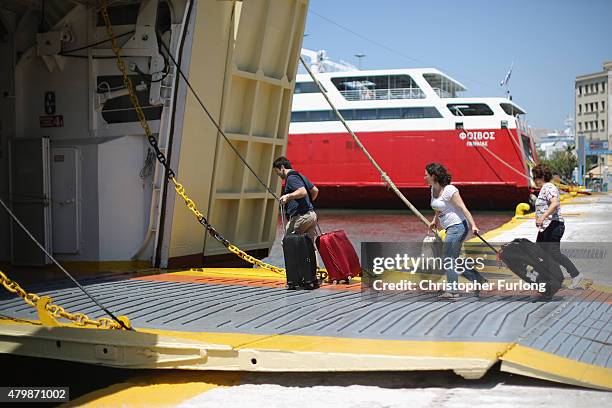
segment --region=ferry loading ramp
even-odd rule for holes
[[[562,289],[551,301],[541,301],[534,292],[489,292],[479,297],[467,296],[456,302],[440,302],[434,292],[396,293],[365,293],[359,283],[326,286],[314,291],[286,291],[283,277],[256,269],[225,269],[197,269],[121,279],[113,278],[93,278],[83,282],[87,289],[115,313],[129,316],[137,332],[42,326],[34,309],[19,299],[3,293],[1,299],[0,350],[5,353],[52,358],[129,368],[172,368],[196,370],[263,371],[372,371],[451,370],[466,378],[479,378],[500,359],[502,370],[548,380],[606,390],[612,390],[612,349],[609,342],[612,329],[612,293],[609,287],[597,285],[581,290]],[[46,282],[27,288],[41,295],[49,295],[66,309],[83,311],[95,318],[103,315],[80,291],[64,284]],[[580,210],[569,225],[568,236],[572,236],[579,220],[583,225],[599,217],[599,211],[612,205],[609,196],[592,196],[564,204],[565,211]],[[528,216],[517,218],[487,236],[492,239],[521,231],[534,221]],[[490,264],[485,276],[512,279],[510,272]]]

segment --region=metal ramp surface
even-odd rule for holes
[[[559,382],[611,390],[612,375],[612,292],[599,290],[588,290],[580,296],[571,298],[518,339],[516,343],[502,358],[501,370]]]
[[[189,351],[184,359],[165,359],[161,366],[155,361],[122,366],[135,367],[273,371],[451,370],[467,378],[479,378],[501,358],[505,370],[532,376],[597,388],[612,389],[612,371],[609,345],[611,322],[610,293],[600,290],[576,291],[563,290],[550,302],[539,301],[534,292],[490,292],[481,297],[467,296],[456,302],[438,301],[436,292],[376,293],[361,292],[360,284],[326,286],[314,291],[287,291],[280,276],[253,269],[203,269],[124,279],[97,278],[84,281],[88,290],[113,312],[129,316],[137,331],[168,339],[180,339]],[[52,296],[55,302],[68,310],[80,311],[96,318],[103,315],[79,290],[60,283],[45,283],[26,288],[39,294]],[[0,294],[0,334],[9,326],[13,330],[37,319],[36,311],[17,297]],[[54,336],[38,327],[19,341],[8,341],[8,334],[0,335],[0,352],[25,353],[27,337],[43,336],[51,341]],[[206,349],[207,358],[194,358],[192,350]],[[53,349],[53,358],[72,359],[60,350]],[[567,372],[560,373],[554,359],[563,359]],[[97,362],[109,365],[121,365],[109,358]],[[534,359],[529,353],[539,353]]]

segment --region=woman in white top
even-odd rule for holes
[[[558,189],[551,181],[552,175],[550,169],[545,164],[537,164],[532,171],[534,180],[540,191],[535,204],[536,215],[536,226],[539,232],[536,240],[560,265],[564,267],[572,279],[572,282],[569,287],[575,289],[580,287],[583,277],[570,259],[560,251],[560,242],[565,230],[565,224],[560,212],[560,198]]]
[[[472,231],[476,234],[479,230],[471,214],[465,205],[456,187],[451,184],[451,176],[442,164],[430,163],[425,167],[425,180],[431,187],[431,206],[435,213],[434,219],[430,225],[432,229],[439,225],[446,230],[446,236],[444,242],[444,260],[451,257],[455,266],[455,261],[460,255],[462,245],[468,234],[468,220]],[[482,275],[473,269],[466,268],[463,275],[467,280],[483,283],[487,281]],[[454,285],[459,280],[455,268],[446,268],[447,284]],[[455,290],[449,290],[440,296],[441,299],[453,299],[459,297],[459,293]]]

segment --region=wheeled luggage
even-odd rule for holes
[[[358,256],[352,244],[343,230],[340,230],[322,234],[316,237],[316,245],[326,268],[329,282],[336,283],[343,282],[348,283],[352,277],[361,275],[361,268]]]
[[[478,234],[476,234],[482,241],[498,254],[500,258],[509,269],[524,281],[530,283],[545,284],[545,292],[542,294],[547,297],[551,297],[562,287],[563,279],[563,275],[559,263],[555,260],[542,248],[538,244],[523,238],[518,238],[509,243],[503,245],[499,251],[496,249]]]
[[[288,289],[315,289],[319,287],[319,281],[317,275],[317,262],[313,242],[306,234],[286,234],[282,241]]]
[[[518,238],[503,246],[501,250],[501,259],[508,267],[512,271],[523,280],[529,283],[545,284],[544,296],[552,296],[562,287],[563,279],[563,275],[559,263],[555,260],[543,249],[538,244],[523,238]]]

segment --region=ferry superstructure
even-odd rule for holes
[[[537,160],[535,145],[530,129],[523,117],[525,110],[507,98],[466,98],[459,95],[467,89],[461,83],[435,68],[372,70],[349,69],[344,71],[327,72],[315,66],[316,76],[331,100],[368,150],[408,198],[424,206],[428,201],[429,191],[424,180],[424,166],[430,162],[442,162],[449,170],[464,199],[474,208],[506,208],[528,199],[533,182],[530,177],[530,169]],[[382,208],[402,205],[388,190],[377,171],[371,165],[331,109],[310,76],[306,74],[297,76],[293,102],[287,154],[294,166],[309,177],[321,191],[318,206]]]

